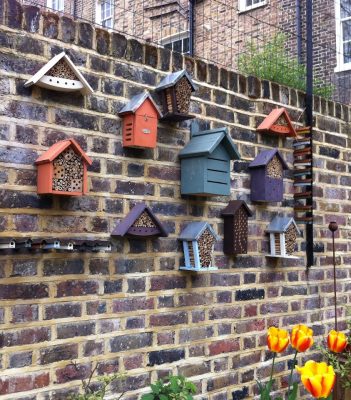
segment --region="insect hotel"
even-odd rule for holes
[[[293,125],[288,113],[285,108],[277,108],[272,111],[256,129],[258,132],[267,133],[284,136],[296,137],[296,132]]]
[[[112,232],[111,236],[121,237],[125,236],[135,238],[162,237],[167,237],[168,233],[159,220],[145,203],[138,203],[119,224],[118,223]]]
[[[155,89],[159,94],[162,104],[163,112],[163,116],[162,120],[175,121],[181,121],[193,118],[195,116],[189,115],[189,111],[192,92],[196,91],[197,87],[193,82],[186,70],[182,70],[171,74],[164,78]]]
[[[193,124],[191,141],[182,149],[179,155],[181,162],[181,195],[188,195],[206,196],[217,195],[230,195],[230,161],[240,159],[240,155],[235,144],[229,134],[227,128],[224,127],[205,131],[194,131],[197,126]]]
[[[202,271],[217,270],[217,267],[214,267],[212,259],[213,257],[214,245],[219,239],[210,224],[206,222],[191,222],[181,233],[179,239],[182,241],[185,261],[185,266],[180,267],[181,270],[195,271],[196,272]]]
[[[145,92],[133,97],[131,101],[125,105],[118,115],[123,118],[123,147],[155,148],[157,139],[157,128],[158,120],[161,116],[161,113],[156,104],[149,93]]]
[[[262,151],[249,165],[251,180],[251,201],[258,202],[281,202],[283,199],[283,178],[284,170],[290,169],[289,168],[278,149],[272,149],[270,150]]]
[[[86,193],[88,188],[87,177],[87,166],[92,164],[92,161],[85,153],[74,139],[69,139],[57,142],[38,158],[35,162],[37,166],[37,175],[38,179],[37,190],[37,194],[50,194],[61,195],[80,196]]]
[[[253,214],[245,202],[241,200],[232,200],[222,212],[221,214],[224,219],[224,237],[223,250],[226,255],[240,254],[246,254],[248,245],[248,218],[252,216]]]
[[[23,85],[26,87],[36,85],[40,87],[56,91],[65,92],[72,92],[79,91],[84,95],[92,94],[93,90],[89,84],[64,51],[54,57],[45,65],[31,78]]]
[[[296,259],[299,257],[293,256],[297,246],[297,236],[301,235],[300,231],[297,226],[294,219],[291,217],[287,217],[275,216],[274,218],[266,230],[269,234],[270,238],[270,253],[269,257],[284,258],[289,258]]]

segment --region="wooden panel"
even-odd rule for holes
[[[228,184],[230,178],[228,172],[222,172],[208,169],[207,172],[207,180],[208,182],[219,183]]]

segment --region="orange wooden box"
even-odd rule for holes
[[[257,128],[257,131],[260,132],[275,134],[285,136],[296,137],[296,132],[293,125],[289,115],[285,108],[278,108],[271,111],[271,112]]]
[[[85,153],[74,139],[61,140],[52,146],[35,161],[37,168],[37,194],[44,194],[67,195],[74,196],[81,196],[87,192],[87,166],[92,164],[92,161]]]
[[[136,96],[120,111],[118,115],[123,118],[123,146],[126,147],[149,148],[155,148],[157,140],[157,128],[158,120],[161,116],[161,113],[149,93],[145,92]]]

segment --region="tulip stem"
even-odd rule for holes
[[[274,367],[276,355],[275,351],[273,355],[272,365],[270,377],[270,382],[272,382],[273,377]]]
[[[289,398],[291,387],[292,381],[293,371],[295,367],[296,358],[297,358],[298,351],[296,349],[295,353],[292,363],[290,375],[288,383],[288,400]]]

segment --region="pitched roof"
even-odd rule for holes
[[[277,156],[280,160],[282,164],[283,168],[283,169],[288,170],[289,168],[287,164],[283,158],[279,150],[277,149],[271,149],[269,150],[265,150],[259,153],[257,157],[249,164],[249,168],[253,168],[265,166],[272,160],[274,156]]]
[[[245,211],[246,211],[247,215],[251,217],[253,214],[252,212],[247,205],[245,201],[241,200],[230,200],[226,208],[222,210],[221,215],[224,216],[230,216],[235,215],[238,210],[242,207],[244,207]]]
[[[294,127],[288,114],[285,108],[278,108],[271,111],[271,112],[257,128],[256,130],[259,132],[272,132],[289,136],[296,136],[296,132]],[[288,126],[280,126],[276,124],[280,117],[284,118]]]
[[[229,154],[231,159],[237,160],[241,158],[237,148],[229,134],[227,128],[223,127],[221,128],[193,133],[192,137],[186,146],[180,151],[179,156],[181,158],[187,158],[195,156],[206,155],[210,155],[223,141],[225,147]]]
[[[156,86],[155,91],[160,91],[174,86],[181,78],[185,76],[188,80],[192,87],[192,91],[198,90],[197,89],[197,85],[195,85],[190,76],[185,69],[184,70],[178,71],[170,74],[163,78],[160,83]]]
[[[216,240],[217,241],[220,239],[214,231],[212,227],[208,222],[198,221],[196,222],[192,222],[187,225],[181,233],[179,237],[179,240],[198,240],[202,233],[207,229],[208,229]]]
[[[126,216],[114,229],[111,234],[113,236],[125,236],[134,223],[140,216],[144,211],[146,211],[157,227],[161,233],[157,236],[167,237],[168,233],[167,232],[160,221],[146,204],[142,202],[135,205],[133,208]]]
[[[144,102],[144,101],[148,99],[150,100],[159,116],[160,117],[162,117],[162,114],[157,105],[154,101],[152,97],[149,92],[145,91],[145,92],[139,94],[133,97],[121,110],[118,114],[120,116],[130,113],[135,113]]]
[[[92,161],[86,154],[79,145],[74,139],[68,139],[66,140],[62,140],[56,143],[52,146],[38,158],[35,162],[36,165],[41,164],[51,162],[57,158],[62,152],[70,146],[72,146],[76,153],[78,153],[84,160],[87,164],[91,165]]]
[[[266,232],[273,233],[284,233],[289,227],[292,223],[294,225],[299,235],[300,233],[301,235],[300,230],[299,230],[293,217],[281,216],[275,216],[269,225],[266,230]]]
[[[52,68],[62,59],[64,59],[75,74],[77,78],[84,87],[80,90],[84,94],[92,94],[93,90],[90,85],[71,60],[65,52],[61,52],[61,53],[52,58],[49,62],[44,65],[38,72],[25,82],[24,86],[27,87],[31,86],[36,83]]]

